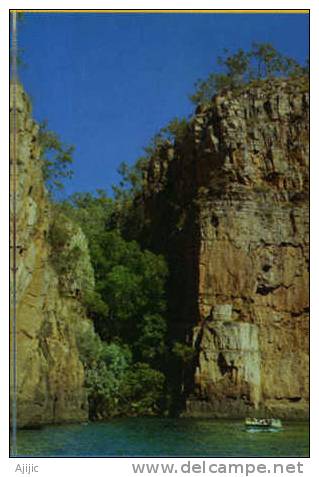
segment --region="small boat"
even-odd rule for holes
[[[245,424],[247,429],[278,429],[282,428],[282,424],[280,419],[268,418],[263,418],[259,419],[255,418],[246,418],[245,420]]]

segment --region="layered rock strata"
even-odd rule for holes
[[[246,88],[239,92],[225,92],[213,98],[210,105],[199,108],[182,140],[175,145],[165,144],[151,161],[144,196],[146,215],[150,223],[150,244],[167,255],[171,270],[170,297],[171,328],[176,337],[192,345],[196,353],[196,360],[186,388],[186,415],[237,417],[257,413],[293,418],[305,417],[308,412],[309,385],[308,381],[309,309],[308,277],[309,215],[308,192],[309,157],[308,84],[306,79],[288,80],[275,80]]]
[[[44,186],[38,141],[38,125],[32,120],[30,103],[22,88],[18,85],[15,103],[16,137],[14,141],[13,120],[12,113],[11,166],[16,159],[16,335],[17,423],[19,427],[36,426],[47,423],[56,423],[86,420],[88,415],[87,397],[84,387],[84,373],[76,343],[76,335],[78,327],[85,322],[85,311],[79,299],[83,289],[93,285],[93,273],[90,262],[86,240],[81,230],[65,219],[64,227],[69,233],[63,247],[59,252],[65,264],[63,273],[58,273],[53,258],[50,237],[51,229],[57,217]],[[13,268],[13,234],[11,240],[11,263]],[[11,377],[13,383],[13,354],[11,354]],[[14,229],[14,217],[11,213],[11,233]],[[13,114],[13,95],[11,95],[11,109]],[[13,319],[13,299],[12,301],[11,324]],[[12,174],[11,192],[14,191]],[[68,263],[68,256],[73,258]],[[11,275],[13,280],[13,269]]]

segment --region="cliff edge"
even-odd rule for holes
[[[169,288],[170,328],[174,336],[193,346],[196,357],[193,367],[182,385],[185,401],[185,415],[198,416],[239,417],[257,413],[287,418],[305,418],[308,413],[309,385],[309,294],[308,283],[309,261],[309,204],[308,200],[309,168],[309,108],[308,79],[275,80],[245,87],[239,92],[226,91],[214,97],[210,105],[198,108],[182,141],[162,146],[150,163],[144,197],[150,245],[166,254],[171,271]]]
[[[80,299],[83,288],[94,287],[93,271],[90,262],[86,239],[80,229],[65,218],[57,215],[45,189],[38,142],[38,125],[32,120],[30,103],[22,87],[18,85],[16,97],[16,209],[16,331],[17,421],[18,427],[35,426],[48,423],[62,423],[86,420],[88,416],[87,396],[84,387],[84,370],[80,361],[76,341],[77,328],[86,322],[85,311]],[[57,273],[56,254],[52,254],[52,229],[58,220],[63,222],[64,230],[69,231],[59,254],[64,262],[63,273]],[[11,268],[13,265],[13,235],[11,241]],[[11,232],[13,233],[13,214],[11,214]],[[11,114],[13,110],[13,98],[11,94]],[[14,143],[12,127],[11,148]],[[11,383],[13,379],[13,370],[11,366]],[[14,160],[13,148],[10,160]],[[13,364],[13,355],[11,355],[11,365]]]

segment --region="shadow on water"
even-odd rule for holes
[[[20,430],[17,437],[18,455],[23,456],[64,456],[91,457],[95,456],[106,457],[161,456],[184,457],[307,457],[309,453],[309,427],[307,422],[285,422],[283,430],[267,431],[247,431],[242,421],[235,421],[200,419],[146,418],[119,418],[107,422],[54,426],[47,426],[38,430]]]

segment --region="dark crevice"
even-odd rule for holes
[[[217,228],[219,224],[219,220],[217,216],[214,213],[211,218],[211,222],[213,226]]]
[[[292,397],[288,398],[288,401],[291,402],[299,402],[302,398],[299,396],[295,397]]]
[[[273,286],[259,285],[257,288],[256,293],[265,296],[271,293],[277,289],[279,287],[277,286]]]
[[[219,368],[222,375],[225,375],[227,372],[229,367],[227,362],[223,354],[224,353],[219,353],[217,363]]]
[[[271,266],[267,264],[263,266],[262,269],[264,272],[268,272],[271,268]]]

